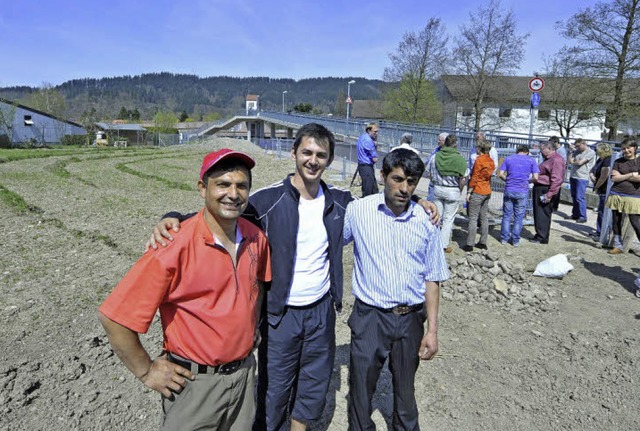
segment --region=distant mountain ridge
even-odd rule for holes
[[[156,111],[171,111],[178,114],[184,111],[194,120],[213,112],[226,116],[244,109],[246,94],[259,94],[262,110],[282,110],[282,92],[287,91],[285,95],[286,108],[290,109],[298,103],[309,103],[320,112],[337,114],[346,97],[347,82],[353,78],[357,83],[351,86],[351,97],[359,99],[379,99],[386,83],[380,80],[374,80],[358,77],[335,77],[313,78],[297,80],[284,78],[276,79],[265,77],[248,77],[242,78],[226,76],[208,77],[203,78],[195,75],[161,72],[133,76],[75,79],[53,87],[65,97],[68,118],[78,118],[86,111],[95,108],[99,119],[115,119],[122,106],[130,110],[138,109],[142,119],[150,119]],[[0,97],[24,102],[25,98],[38,89],[26,86],[0,88]]]

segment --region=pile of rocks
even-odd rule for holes
[[[525,271],[524,265],[507,261],[496,252],[488,251],[470,253],[449,262],[451,278],[442,284],[442,295],[443,299],[465,302],[472,304],[487,303],[493,306],[515,311],[549,311],[557,306],[558,292],[552,287],[553,281],[533,278],[531,274]]]

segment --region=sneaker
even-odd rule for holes
[[[588,221],[584,218],[580,218],[576,220],[576,223],[583,224],[587,222]]]
[[[486,244],[478,243],[475,246],[476,248],[484,250],[487,250],[488,248]]]
[[[624,252],[623,250],[616,247],[614,247],[608,251],[608,254],[616,255],[619,254],[623,254]]]
[[[474,248],[473,246],[466,245],[464,246],[463,246],[462,250],[466,252],[472,252]]]
[[[519,242],[514,242],[513,245],[515,247],[520,247],[521,243]]]
[[[508,245],[508,241],[502,240],[499,242],[503,245]]]
[[[640,288],[639,288],[635,290],[635,296],[638,298],[640,298]]]

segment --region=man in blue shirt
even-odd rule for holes
[[[379,127],[378,123],[369,123],[366,128],[364,133],[360,136],[356,144],[358,163],[358,169],[362,182],[362,196],[364,197],[373,194],[378,193],[378,187],[374,172],[374,165],[378,160],[378,155],[376,151],[376,143]]]
[[[381,173],[384,183],[384,192],[351,203],[345,212],[344,231],[345,244],[354,240],[354,264],[352,292],[356,299],[353,310],[348,322],[351,331],[348,421],[350,430],[363,430],[376,429],[371,419],[372,407],[371,402],[381,370],[388,356],[393,380],[394,403],[393,429],[419,430],[414,381],[420,359],[432,359],[438,350],[438,337],[439,282],[447,279],[449,275],[438,229],[429,222],[429,216],[410,199],[425,169],[424,164],[418,155],[407,149],[395,149],[385,156]],[[425,335],[423,324],[426,319],[429,323]]]

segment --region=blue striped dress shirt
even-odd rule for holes
[[[346,210],[344,226],[344,244],[354,241],[354,264],[352,286],[352,293],[356,298],[369,305],[382,308],[391,308],[401,304],[416,305],[425,301],[425,281],[445,281],[450,275],[441,243],[439,230],[429,220],[429,216],[417,203],[411,202],[407,211],[396,217],[386,205],[383,192],[350,203]]]

